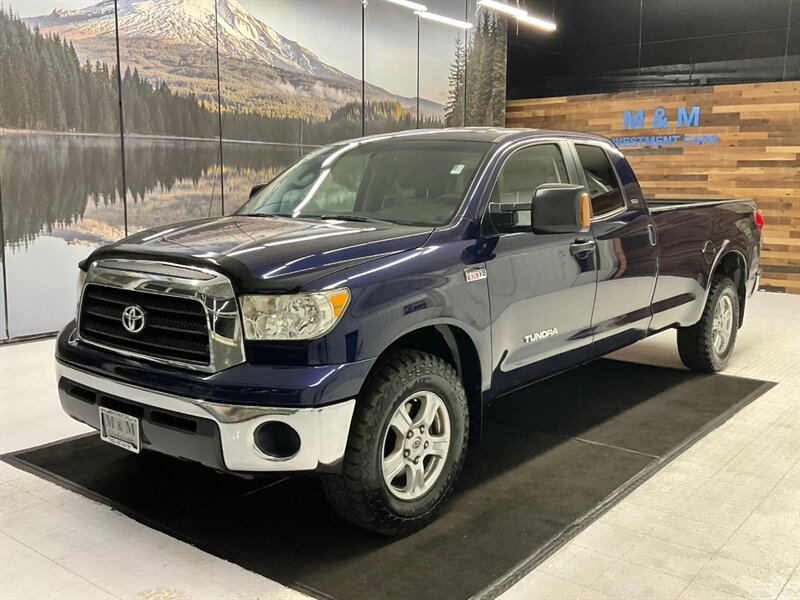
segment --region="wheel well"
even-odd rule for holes
[[[741,327],[743,323],[745,310],[746,294],[747,266],[744,259],[738,252],[732,251],[724,255],[720,260],[715,270],[714,274],[723,274],[731,278],[735,285],[738,293],[740,309],[738,326]]]
[[[420,351],[432,354],[446,361],[454,367],[464,385],[467,396],[470,421],[470,442],[477,442],[480,437],[482,425],[482,413],[481,368],[479,356],[476,347],[467,333],[460,328],[448,325],[435,325],[421,328],[408,333],[394,341],[384,352],[400,348]]]

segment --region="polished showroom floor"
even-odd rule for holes
[[[626,598],[743,598],[800,599],[800,343],[800,296],[759,293],[749,302],[747,317],[727,374],[769,380],[778,384],[674,460],[511,588],[503,598]],[[198,598],[295,598],[303,595],[149,528],[90,500],[0,461],[0,598],[138,598],[147,600]],[[59,409],[53,374],[53,340],[0,346],[0,452],[5,453],[86,432],[86,428],[65,416]],[[615,354],[614,358],[680,369],[673,332],[666,332]]]

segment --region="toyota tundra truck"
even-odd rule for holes
[[[97,430],[103,440],[132,452],[154,451],[246,477],[278,472],[314,473],[337,512],[356,525],[387,535],[408,533],[430,521],[451,492],[464,462],[469,440],[479,438],[484,410],[497,397],[585,363],[668,328],[676,328],[679,354],[687,368],[708,373],[722,370],[731,356],[748,298],[758,286],[762,219],[753,201],[646,200],[628,161],[607,138],[561,131],[464,128],[396,133],[341,142],[311,152],[270,182],[257,185],[236,214],[155,228],[96,250],[80,264],[77,316],[59,335],[56,349],[58,389],[64,411]]]

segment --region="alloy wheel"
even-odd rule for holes
[[[400,500],[416,500],[428,492],[434,485],[443,471],[449,450],[451,434],[450,417],[444,401],[435,393],[428,391],[420,391],[410,396],[401,403],[394,412],[384,437],[382,463],[383,478],[390,492]]]
[[[719,299],[714,310],[712,325],[712,346],[714,350],[718,355],[722,355],[728,347],[733,329],[733,305],[729,294],[723,294]]]

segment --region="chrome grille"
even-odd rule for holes
[[[84,289],[80,318],[80,335],[85,340],[157,357],[207,365],[210,361],[209,337],[205,310],[200,301],[90,284]],[[134,334],[127,331],[122,325],[122,314],[125,307],[133,305],[140,307],[145,315],[145,327],[142,332]]]
[[[162,363],[208,372],[215,372],[243,362],[245,358],[238,304],[230,280],[222,274],[210,270],[159,262],[124,259],[105,259],[90,264],[82,292],[78,316],[78,337],[81,341],[127,355]],[[144,315],[144,329],[134,334],[123,326],[123,311],[132,307],[140,309]]]

